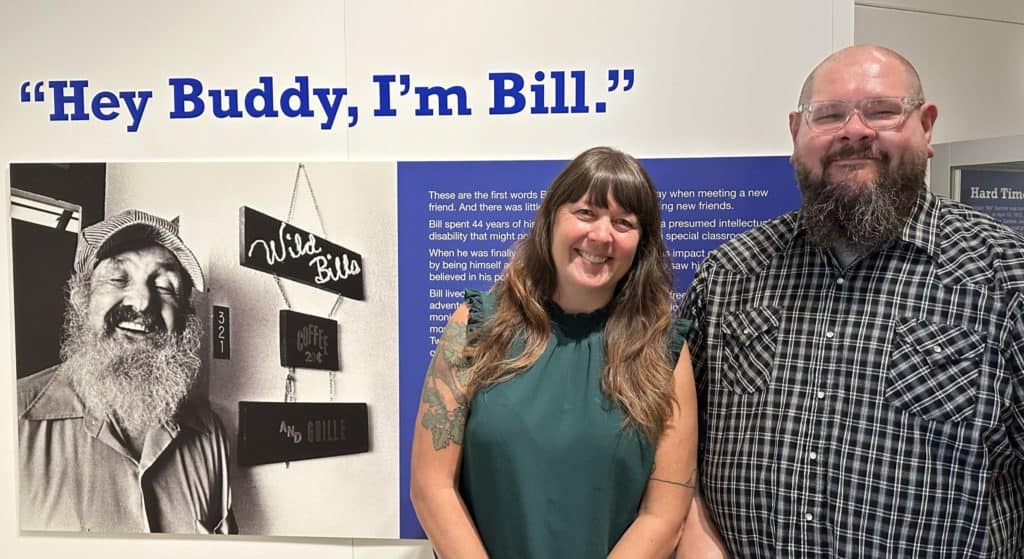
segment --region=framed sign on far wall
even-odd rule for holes
[[[953,181],[961,201],[971,205],[1020,232],[1024,233],[1024,162],[965,166],[954,169]]]

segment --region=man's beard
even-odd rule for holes
[[[64,361],[64,368],[70,375],[74,387],[88,409],[97,416],[112,416],[121,427],[132,433],[140,433],[171,419],[187,396],[197,376],[201,361],[197,355],[201,341],[202,325],[192,312],[188,314],[184,330],[180,333],[163,331],[139,340],[129,340],[98,331],[87,323],[84,314],[69,303],[65,319],[65,337],[61,351]]]
[[[817,177],[800,159],[794,158],[794,167],[803,197],[801,216],[811,242],[820,248],[830,249],[843,246],[862,256],[880,248],[897,237],[913,209],[924,182],[927,155],[909,152],[895,172],[891,167],[888,153],[875,154],[868,148],[859,148],[847,145],[824,158],[821,176]],[[879,170],[875,179],[865,184],[852,184],[846,181],[829,182],[826,178],[830,162],[851,157],[874,158]]]

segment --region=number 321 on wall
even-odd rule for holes
[[[230,312],[229,308],[220,306],[213,306],[212,343],[213,357],[216,359],[230,359],[230,353],[231,349],[230,340]]]

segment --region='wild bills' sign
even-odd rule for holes
[[[283,277],[353,299],[364,300],[364,287],[362,271],[362,259],[359,254],[270,216],[243,206],[240,210],[240,264],[246,267]]]

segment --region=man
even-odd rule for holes
[[[803,197],[802,208],[729,241],[703,263],[682,305],[682,315],[696,320],[690,346],[703,404],[701,499],[684,532],[680,556],[703,545],[742,558],[773,557],[1024,557],[1024,238],[969,207],[932,195],[923,183],[937,105],[925,99],[916,70],[899,54],[877,46],[854,46],[829,56],[808,77],[789,123],[794,144],[793,163]]]
[[[178,224],[137,210],[128,210],[82,230],[75,258],[75,270],[69,284],[61,364],[18,381],[21,528],[28,530],[58,530],[123,532],[227,533],[235,531],[228,478],[228,445],[225,430],[216,415],[205,405],[187,398],[200,367],[199,349],[202,327],[192,304],[192,293],[204,291],[204,278],[198,261],[178,236]]]

